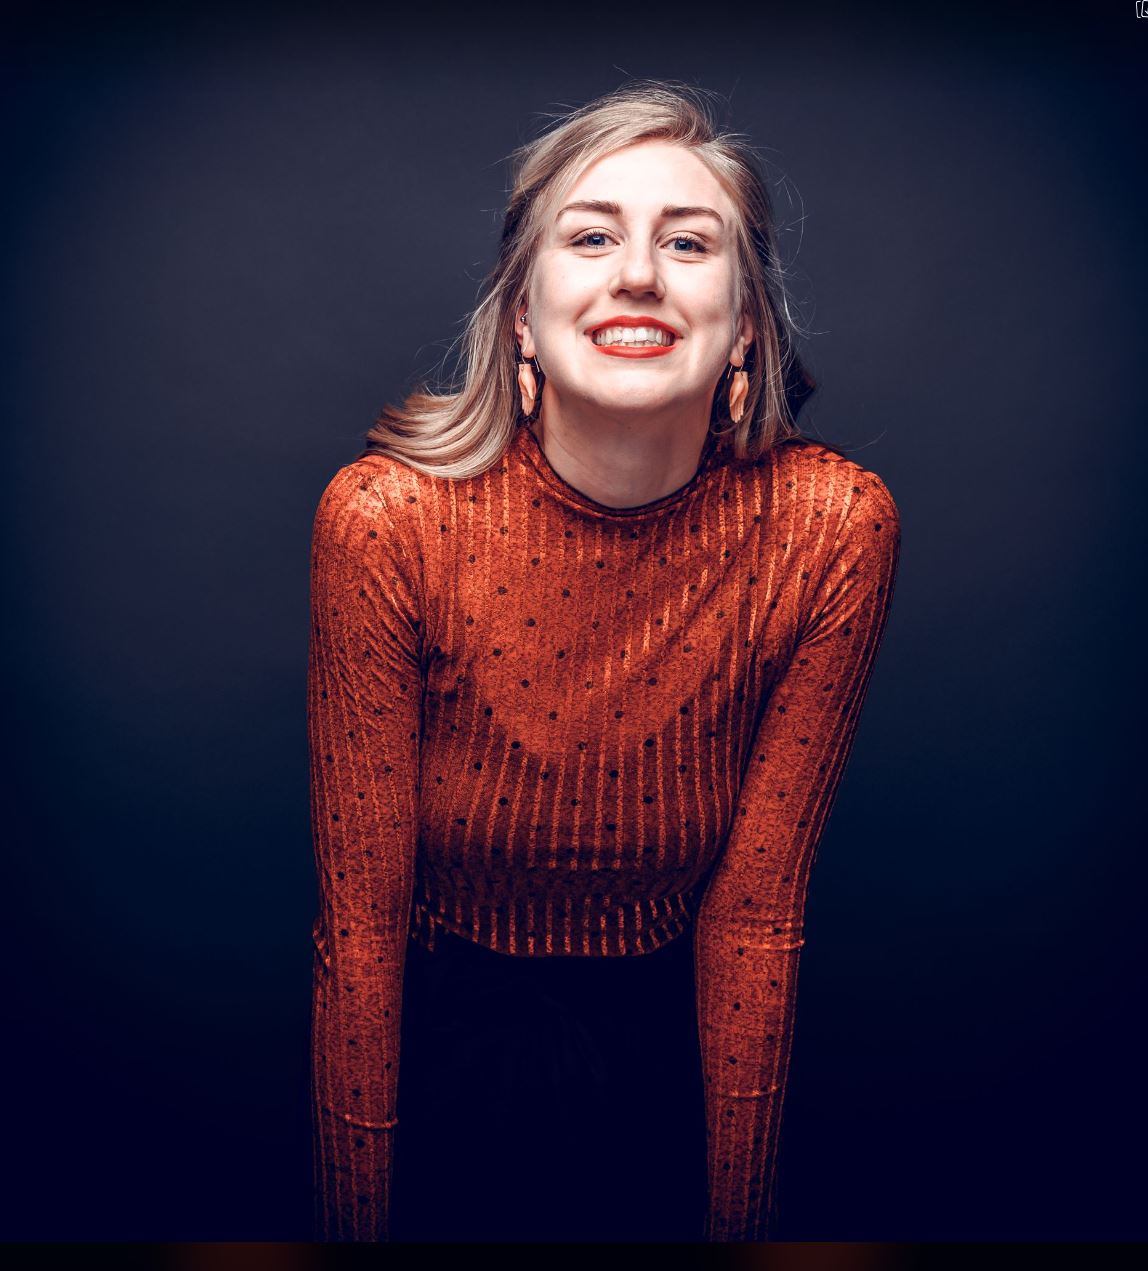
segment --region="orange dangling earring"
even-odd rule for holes
[[[518,367],[517,375],[521,398],[522,410],[524,415],[529,417],[533,411],[537,394],[537,383],[534,371],[529,361],[521,361]]]
[[[744,412],[744,405],[748,392],[748,373],[742,368],[738,368],[733,372],[729,394],[729,410],[730,416],[734,423],[739,422]]]
[[[537,396],[537,382],[533,368],[529,360],[521,360],[518,365],[517,376],[520,392],[523,415],[529,418],[533,411]],[[525,325],[527,313],[524,312],[520,321]]]

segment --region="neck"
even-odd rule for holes
[[[611,416],[596,412],[576,413],[564,410],[545,386],[537,418],[530,425],[551,467],[564,481],[594,501],[605,506],[624,509],[656,501],[687,485],[698,471],[709,433],[709,402],[702,413],[694,403],[692,408],[644,419]]]

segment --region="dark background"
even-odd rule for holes
[[[811,336],[804,349],[822,386],[801,421],[883,476],[902,510],[903,554],[896,601],[850,765],[814,873],[782,1147],[779,1240],[1104,1240],[1148,1238],[1143,1198],[1143,848],[1135,849],[1143,661],[1144,155],[1148,27],[1130,0],[1072,5],[505,6],[384,18],[363,6],[296,7],[16,9],[3,46],[4,463],[8,597],[3,681],[10,716],[5,1239],[296,1240],[310,1235],[307,1043],[314,896],[304,718],[310,524],[320,492],[380,410],[442,358],[493,259],[506,180],[501,159],[563,105],[576,105],[634,76],[672,76],[728,95],[728,123],[770,150],[784,247]]]

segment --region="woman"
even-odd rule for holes
[[[416,393],[377,421],[364,452],[331,478],[314,519],[309,697],[313,816],[319,883],[312,1044],[318,1230],[322,1239],[767,1239],[773,1227],[775,1169],[810,868],[848,757],[889,610],[899,551],[898,510],[880,477],[797,431],[793,416],[812,386],[797,357],[768,195],[749,147],[717,130],[698,90],[641,80],[572,112],[519,152],[498,261],[467,332],[464,382],[455,394]]]

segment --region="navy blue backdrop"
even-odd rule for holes
[[[443,356],[494,257],[508,154],[560,106],[578,104],[635,75],[676,77],[728,95],[730,123],[770,150],[783,241],[812,335],[805,350],[821,387],[802,420],[883,476],[902,510],[903,551],[897,598],[848,773],[814,869],[781,1159],[780,1240],[1086,1240],[1148,1237],[1140,1186],[1144,854],[1134,847],[1141,708],[1145,237],[1143,153],[1148,25],[1128,2],[1078,5],[606,6],[374,17],[369,7],[101,7],[98,18],[30,6],[8,23],[3,93],[4,437],[9,864],[4,1239],[295,1240],[310,1234],[307,1048],[314,885],[308,810],[304,697],[310,521],[320,492],[380,409]]]

